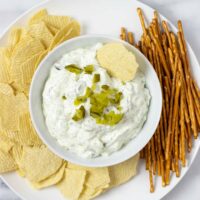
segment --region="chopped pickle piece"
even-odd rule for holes
[[[92,74],[94,70],[94,66],[92,65],[88,65],[84,67],[84,72],[87,74]]]
[[[82,105],[79,109],[76,109],[76,111],[73,117],[71,118],[75,121],[79,121],[82,120],[85,116],[85,109]]]
[[[94,74],[93,81],[93,83],[96,83],[100,81],[100,74]]]
[[[96,118],[96,123],[99,124],[108,125],[112,126],[115,125],[120,122],[123,117],[123,114],[117,114],[113,111],[108,112],[110,113],[103,114],[103,117],[99,118]]]
[[[122,81],[122,85],[125,85],[127,83],[124,81]]]
[[[83,95],[87,98],[90,97],[93,93],[92,89],[88,87],[86,89],[85,95]]]
[[[78,66],[74,64],[70,64],[70,65],[65,66],[65,69],[71,72],[71,73],[80,74],[82,71],[82,69],[78,67]]]
[[[74,105],[77,106],[83,103],[88,99],[83,96],[80,96],[78,97],[74,100]]]
[[[67,98],[64,94],[62,97],[63,100],[66,100]]]
[[[93,91],[88,87],[87,86],[84,96],[78,96],[74,101],[74,105],[77,106],[81,104],[82,103],[86,102],[88,97],[90,97],[93,93]]]
[[[102,85],[101,88],[105,90],[108,90],[109,88],[109,86],[107,85]]]

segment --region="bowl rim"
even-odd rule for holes
[[[85,34],[87,35],[82,35],[68,40],[59,45],[48,53],[48,55],[41,61],[36,70],[32,78],[32,79],[29,92],[29,110],[32,123],[36,131],[36,132],[44,144],[55,154],[63,159],[76,164],[89,167],[105,167],[114,165],[125,161],[137,154],[150,140],[154,133],[159,123],[160,118],[162,110],[162,106],[163,102],[162,93],[160,82],[154,68],[147,58],[135,47],[127,42],[117,38],[111,36],[100,34]],[[100,38],[123,44],[128,47],[134,49],[145,62],[147,62],[149,66],[151,66],[152,70],[156,77],[159,89],[157,90],[159,94],[158,98],[159,100],[159,114],[157,117],[156,124],[152,130],[150,131],[152,132],[146,141],[146,142],[141,145],[142,146],[138,151],[133,154],[129,154],[120,159],[116,159],[115,161],[109,161],[111,160],[110,158],[108,163],[92,163],[93,159],[85,159],[78,156],[81,159],[83,159],[87,162],[80,162],[67,157],[64,153],[61,153],[56,150],[45,138],[39,129],[35,119],[34,117],[33,110],[34,104],[35,104],[32,97],[33,92],[34,84],[37,80],[37,75],[40,71],[40,69],[48,59],[54,55],[58,50],[63,48],[63,46],[64,46],[78,40],[84,39],[88,39],[91,38]],[[67,150],[56,141],[56,142],[63,150],[67,151]],[[129,141],[123,149],[125,149],[127,145],[134,138]],[[144,123],[145,124],[148,118],[148,114],[147,113],[147,118]],[[87,161],[91,161],[89,165]],[[139,135],[143,127],[138,134],[136,135]],[[49,132],[49,137],[52,137]],[[112,155],[112,154],[108,156],[109,157],[113,156]],[[150,103],[149,107],[150,105],[151,107],[151,101]],[[120,148],[117,152],[121,150]],[[48,71],[51,69],[50,67]],[[103,158],[101,155],[100,158],[102,157]]]

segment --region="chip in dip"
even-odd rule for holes
[[[125,82],[110,76],[105,69],[101,67],[96,57],[97,51],[103,47],[103,44],[97,43],[96,45],[86,48],[79,48],[67,53],[53,65],[48,79],[45,85],[43,93],[43,110],[49,132],[58,142],[62,146],[68,150],[75,153],[81,157],[87,158],[91,158],[108,155],[119,150],[139,133],[146,119],[150,102],[150,94],[148,88],[146,88],[146,83],[144,74],[138,69],[133,80]]]

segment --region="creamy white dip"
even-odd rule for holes
[[[84,158],[91,158],[108,155],[119,150],[138,134],[142,127],[147,117],[150,101],[150,94],[146,85],[145,77],[142,72],[137,72],[135,79],[124,84],[118,80],[109,76],[106,71],[106,70],[100,67],[96,59],[96,50],[103,45],[99,43],[94,46],[87,48],[80,48],[72,51],[66,54],[57,62],[53,65],[48,79],[46,82],[43,93],[43,110],[49,132],[58,142],[62,146],[68,150]],[[77,108],[74,104],[75,97],[84,95],[86,87],[91,87],[92,83],[93,75],[83,73],[77,75],[66,70],[65,66],[71,64],[75,64],[82,68],[87,65],[93,64],[95,67],[95,73],[99,73],[101,78],[97,85],[97,92],[102,85],[108,85],[111,87],[116,88],[123,93],[123,97],[120,103],[122,110],[119,111],[124,113],[122,120],[117,124],[113,126],[97,124],[94,118],[89,115],[90,105],[89,99],[83,104],[86,111],[86,115],[84,119],[79,121],[74,121],[72,118]],[[117,113],[119,112],[116,108],[110,108]],[[66,96],[66,101],[61,97]]]

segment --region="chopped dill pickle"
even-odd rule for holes
[[[87,86],[84,96],[78,96],[74,101],[74,105],[77,106],[81,104],[82,103],[86,102],[88,97],[90,97],[93,93],[93,91],[88,87]]]
[[[76,109],[76,111],[73,117],[71,118],[75,121],[79,121],[82,120],[85,116],[85,109],[82,105],[79,109]]]
[[[93,81],[93,83],[96,83],[100,81],[100,74],[94,74]]]
[[[88,87],[87,86],[85,93],[85,95],[84,95],[86,98],[90,97],[93,93],[92,89]]]
[[[109,86],[107,85],[102,85],[101,88],[105,90],[108,90],[109,88]]]
[[[91,86],[92,90],[96,90],[96,84],[93,83],[92,88]]]
[[[84,67],[84,72],[87,74],[92,74],[94,70],[94,66],[92,65],[88,65]]]
[[[70,64],[70,65],[65,66],[65,69],[71,72],[76,74],[80,74],[82,71],[82,69],[78,67],[78,66],[74,64]]]
[[[99,124],[108,125],[112,126],[115,125],[120,122],[123,117],[123,114],[117,114],[113,111],[108,112],[110,113],[103,114],[103,117],[101,118],[96,118],[96,123]]]
[[[124,81],[122,81],[122,85],[125,85],[127,83]]]
[[[63,100],[66,100],[67,98],[64,94],[62,97]]]
[[[74,105],[76,106],[80,105],[80,104],[85,102],[87,100],[84,96],[81,96],[77,97],[74,101]]]
[[[121,106],[117,106],[117,110],[121,111],[122,109],[122,107]]]

